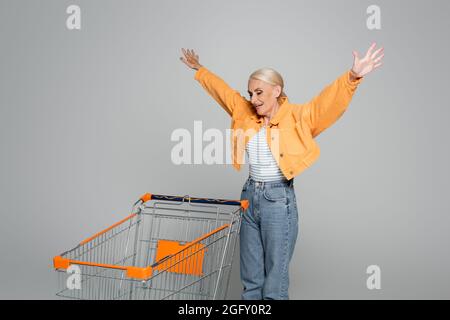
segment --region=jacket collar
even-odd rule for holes
[[[281,100],[279,109],[275,115],[270,121],[271,126],[272,125],[278,125],[278,124],[282,118],[286,115],[286,113],[288,110],[287,104],[289,103],[288,99],[285,95],[279,99]],[[250,117],[252,119],[256,119],[256,123],[261,123],[263,119],[263,118],[255,113],[255,114]]]

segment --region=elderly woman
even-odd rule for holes
[[[352,68],[346,71],[309,102],[302,104],[290,103],[284,91],[284,84],[281,74],[270,68],[259,69],[251,74],[248,81],[249,101],[226,84],[222,79],[200,64],[198,55],[192,50],[182,49],[181,61],[196,71],[195,78],[200,84],[225,110],[232,117],[232,155],[233,165],[238,171],[243,161],[245,148],[249,161],[249,176],[242,189],[241,198],[249,200],[249,206],[243,217],[240,232],[240,270],[243,287],[242,299],[288,299],[289,276],[288,271],[298,232],[298,216],[296,198],[293,183],[294,178],[310,166],[318,157],[320,152],[314,138],[340,118],[347,108],[358,85],[366,75],[381,65],[381,60],[384,55],[383,48],[375,49],[377,44],[373,43],[363,58],[359,57],[357,52],[353,51],[354,60]]]

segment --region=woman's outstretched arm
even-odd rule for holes
[[[183,47],[182,51],[184,56],[180,57],[180,60],[192,69],[197,70],[194,77],[201,85],[222,107],[231,117],[235,112],[239,106],[246,102],[245,98],[241,96],[239,92],[228,86],[226,82],[216,75],[200,64],[198,55],[192,50],[185,50]]]
[[[373,43],[363,58],[359,58],[358,52],[353,51],[354,60],[352,68],[344,73],[332,83],[322,90],[317,96],[297,110],[298,116],[306,114],[306,118],[309,122],[311,130],[312,136],[316,136],[336,122],[346,110],[350,102],[359,83],[363,80],[364,76],[371,72],[382,65],[381,60],[384,55],[382,47],[374,52],[376,44]]]

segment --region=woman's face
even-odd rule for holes
[[[281,87],[277,85],[275,86],[258,79],[250,78],[248,82],[248,92],[250,100],[258,115],[263,116],[269,116],[277,104],[277,98],[281,92]]]

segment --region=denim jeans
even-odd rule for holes
[[[289,299],[288,291],[289,281],[289,265],[294,249],[298,232],[298,213],[293,180],[276,182],[258,182],[248,178],[242,189],[241,198],[249,200],[249,207],[243,214],[240,232],[240,270],[243,287],[242,300],[283,299]]]

